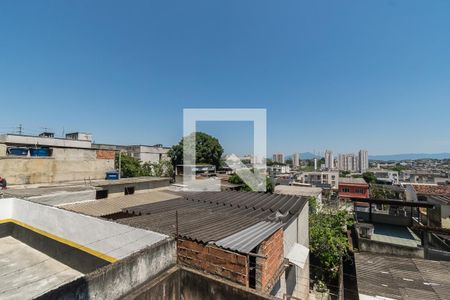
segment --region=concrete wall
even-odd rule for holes
[[[89,149],[54,148],[51,157],[0,157],[0,172],[1,176],[6,178],[9,184],[21,184],[48,183],[89,179],[104,179],[106,171],[114,169],[114,159],[97,159],[97,150]]]
[[[7,154],[7,146],[4,144],[0,144],[0,157],[6,156]]]
[[[174,240],[164,240],[113,264],[104,267],[70,283],[53,290],[38,298],[39,299],[116,299],[124,296],[147,281],[155,278],[163,272],[176,264],[176,245]]]
[[[285,293],[301,299],[306,299],[306,296],[309,292],[309,263],[308,260],[304,269],[300,268],[294,265],[286,269],[273,291],[273,294],[280,298],[282,298]],[[284,256],[285,258],[295,243],[297,243],[309,248],[309,206],[307,203],[297,218],[292,221],[284,230],[284,236],[283,240],[284,244]]]
[[[91,190],[79,191],[61,192],[48,194],[46,195],[29,197],[28,199],[34,202],[38,202],[39,203],[53,206],[82,201],[90,200],[94,200],[96,197],[96,191],[93,187]]]
[[[119,183],[112,180],[110,185],[104,184],[98,186],[105,190],[108,190],[108,198],[120,197],[124,195],[124,191],[126,187],[135,187],[135,193],[145,193],[152,189],[168,186],[170,185],[170,178],[165,178],[162,180],[152,180],[137,182],[123,183]]]
[[[442,205],[441,208],[441,220],[442,228],[446,228],[449,229],[450,227],[450,205]]]
[[[209,275],[184,268],[173,268],[150,282],[138,290],[126,296],[123,300],[161,300],[170,299],[177,300],[181,299],[186,300],[196,300],[200,299],[205,300],[253,300],[274,299],[267,295],[263,295],[252,290],[247,289],[232,283],[224,281]]]
[[[424,258],[424,250],[423,248],[403,246],[399,245],[383,243],[383,242],[376,241],[363,238],[358,238],[358,247],[360,251],[365,252],[371,252],[375,253],[392,255],[405,257],[416,258]]]
[[[50,138],[33,136],[21,135],[8,134],[0,135],[0,143],[3,143],[15,145],[27,145],[32,147],[37,145],[38,146],[68,147],[75,148],[91,148],[91,141],[85,141],[75,140],[60,138]]]
[[[98,218],[91,217],[57,208],[39,204],[24,200],[11,198],[12,204],[12,211],[9,217],[4,219],[13,219],[24,223],[27,225],[57,237],[77,244],[107,256],[117,259],[123,258],[147,246],[168,238],[168,236],[146,230],[135,228]],[[8,210],[11,204],[5,199],[0,199],[0,212],[4,210]]]
[[[405,226],[409,226],[411,225],[411,221],[410,217],[396,216],[384,214],[380,214],[372,213],[372,222],[375,223],[389,224],[394,225]],[[362,220],[365,222],[369,222],[369,214],[368,212],[364,212],[358,211],[357,214],[358,220]]]
[[[4,219],[8,219],[11,218],[12,214],[12,202],[13,200],[9,198],[0,198],[0,220]]]

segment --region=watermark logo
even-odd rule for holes
[[[266,109],[183,109],[183,135],[185,139],[183,146],[183,183],[189,190],[206,191],[221,191],[220,179],[216,178],[212,178],[207,180],[200,180],[196,179],[197,170],[208,167],[196,163],[196,143],[195,136],[197,122],[202,121],[235,121],[233,122],[248,121],[253,122],[253,144],[252,169],[243,164],[236,155],[231,154],[226,157],[225,162],[243,181],[247,185],[254,191],[262,192],[266,192]]]

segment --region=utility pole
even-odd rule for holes
[[[121,151],[119,148],[119,160],[118,158],[119,162],[119,168],[118,179],[121,179]]]
[[[22,124],[19,124],[18,129],[18,134],[21,135],[22,135],[23,129]]]

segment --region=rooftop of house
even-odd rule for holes
[[[450,196],[450,185],[433,185],[417,184],[413,184],[413,187],[417,194],[426,195],[435,195],[446,196]]]
[[[92,216],[106,216],[122,212],[123,209],[130,207],[163,201],[178,198],[180,197],[172,193],[159,190],[156,190],[148,192],[104,199],[83,201],[60,205],[59,207],[72,211]]]
[[[386,224],[377,223],[373,223],[374,227],[374,232],[371,239],[375,241],[397,245],[402,246],[413,247],[415,248],[421,246],[421,240],[412,230],[405,226],[401,226]]]
[[[356,277],[358,286],[359,299],[447,299],[450,292],[450,262],[436,261],[412,258],[396,257],[372,253],[363,252],[355,254]]]
[[[275,193],[278,194],[292,195],[299,196],[303,196],[308,197],[317,196],[322,193],[322,188],[313,187],[305,186],[295,186],[281,185],[277,185],[275,188]]]
[[[167,235],[119,224],[101,219],[79,214],[17,198],[2,198],[0,202],[0,255],[2,262],[0,266],[0,298],[33,298],[64,285],[86,275],[124,260],[154,245],[171,241]]]
[[[296,217],[302,210],[308,201],[308,197],[301,197],[286,195],[245,192],[204,192],[194,193],[184,192],[182,198],[128,208],[122,211],[136,216],[118,220],[118,222],[129,225],[148,229],[167,234],[175,234],[177,230],[176,225],[176,214],[178,214],[178,233],[182,237],[203,243],[212,243],[224,248],[244,253],[248,253],[261,242]]]
[[[341,177],[339,180],[339,185],[343,184],[356,185],[360,185],[369,186],[363,178],[351,178]]]

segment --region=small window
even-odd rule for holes
[[[125,195],[129,195],[134,194],[135,190],[134,186],[132,187],[125,187],[124,192]]]
[[[350,191],[350,189],[348,188],[342,188],[342,192],[349,193]]]
[[[359,194],[364,194],[365,192],[365,190],[361,188],[357,188],[356,187],[355,192]]]

